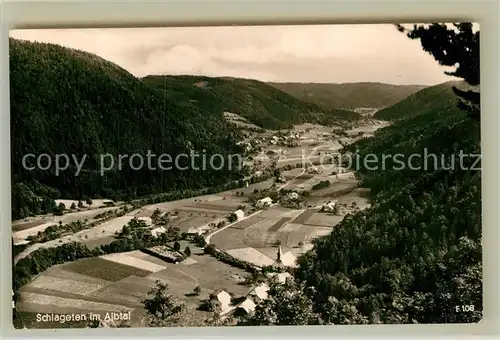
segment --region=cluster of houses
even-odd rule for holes
[[[214,294],[212,302],[219,307],[219,315],[225,315],[232,313],[236,316],[240,316],[253,313],[258,304],[268,299],[270,287],[267,283],[263,282],[252,288],[243,301],[239,303],[235,306],[232,304],[233,298],[231,294],[224,290],[219,291],[217,294]],[[297,266],[296,262],[297,259],[291,252],[283,253],[281,246],[278,249],[277,258],[273,266],[284,269]],[[274,281],[279,284],[284,284],[291,275],[288,272],[284,271],[279,273],[268,273],[267,278]]]

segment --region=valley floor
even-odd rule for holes
[[[71,212],[61,216],[41,216],[13,222],[12,229],[15,242],[19,242],[42,231],[52,225],[66,224],[76,221],[96,222],[96,226],[46,242],[29,245],[14,258],[15,263],[37,249],[54,247],[71,242],[80,242],[91,248],[111,242],[127,223],[135,218],[142,219],[153,229],[150,216],[156,211],[170,213],[169,227],[178,227],[181,233],[203,233],[207,242],[236,259],[261,267],[271,265],[276,261],[278,249],[297,257],[312,248],[313,239],[329,234],[343,218],[343,214],[319,212],[323,205],[333,200],[348,213],[369,207],[368,191],[357,187],[357,181],[352,174],[333,175],[331,171],[320,171],[311,175],[303,168],[282,171],[283,183],[276,185],[273,179],[249,185],[245,187],[216,194],[196,197],[170,202],[148,205],[100,223],[100,215],[120,208],[103,206],[104,202],[96,202],[90,207],[83,207],[81,211]],[[241,269],[231,266],[203,253],[203,249],[187,241],[181,241],[181,250],[188,246],[193,251],[188,258],[177,264],[168,263],[141,251],[119,253],[75,261],[53,267],[37,276],[29,283],[21,288],[21,296],[16,308],[29,328],[53,327],[52,323],[36,322],[36,313],[99,313],[103,318],[106,312],[131,312],[131,325],[144,327],[145,312],[141,301],[157,279],[168,284],[170,293],[183,300],[188,306],[191,322],[195,325],[210,317],[211,313],[197,310],[198,305],[213,292],[224,290],[236,297],[245,297],[252,288],[252,284],[243,283],[249,274]],[[298,192],[311,191],[300,206],[294,207],[281,202],[276,202],[266,209],[255,208],[252,199],[258,192],[274,192],[281,190]],[[317,134],[326,127],[315,127],[312,134],[306,135],[304,144],[313,154],[319,150],[338,150],[338,140],[326,138],[320,139]],[[244,217],[217,230],[212,227],[238,209],[245,210]],[[326,180],[330,181],[330,186],[317,190],[312,189],[313,185]],[[294,148],[289,148],[286,153],[295,162]],[[202,288],[199,295],[191,294],[196,287]],[[317,138],[314,146],[309,147],[309,140]]]

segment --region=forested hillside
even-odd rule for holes
[[[284,293],[279,287],[272,287],[270,301],[258,307],[254,315],[243,324],[261,325],[312,324],[423,323],[452,323],[479,322],[482,318],[482,260],[481,217],[480,124],[478,115],[470,115],[470,111],[457,109],[458,96],[446,98],[442,96],[449,91],[441,85],[434,89],[424,90],[412,100],[405,100],[387,109],[392,118],[400,118],[392,125],[376,132],[374,138],[364,139],[348,147],[348,151],[359,153],[360,159],[377,159],[376,164],[359,162],[358,173],[362,185],[371,189],[372,205],[370,209],[346,217],[328,236],[318,240],[314,248],[299,259],[299,268],[295,273],[296,283],[290,281]],[[479,51],[479,33],[472,32],[472,24],[457,24],[455,32],[444,25],[434,24],[428,28],[416,26],[407,36],[422,39],[422,46],[444,65],[460,65],[451,75],[457,75],[473,86],[479,85],[479,59],[466,57],[467,53],[474,56]],[[480,95],[476,92],[463,97],[472,98],[477,105]],[[462,59],[470,60],[468,64],[457,62]],[[443,48],[454,53],[442,53]]]
[[[425,87],[421,85],[397,85],[378,83],[356,83],[334,84],[310,83],[269,83],[273,86],[304,101],[315,103],[326,109],[352,109],[364,107],[369,108],[383,108],[394,104]]]
[[[405,99],[397,103],[375,113],[374,118],[385,120],[391,120],[403,118],[409,116],[427,112],[432,112],[440,114],[448,110],[459,111],[457,104],[459,100],[452,90],[452,86],[466,86],[461,82],[452,81],[425,88],[411,95]]]
[[[174,170],[168,171],[134,170],[127,166],[120,170],[107,171],[103,177],[99,172],[99,155],[109,153],[113,155],[138,153],[145,157],[149,149],[155,155],[167,153],[174,157],[181,153],[206,150],[206,154],[234,154],[242,151],[234,144],[238,137],[235,131],[222,119],[222,112],[205,109],[188,100],[168,100],[154,88],[136,78],[123,69],[95,55],[50,44],[28,42],[10,39],[11,123],[12,149],[13,219],[44,211],[51,203],[40,204],[39,196],[72,198],[93,197],[99,196],[118,199],[143,195],[163,191],[216,185],[238,176],[237,171],[229,171],[226,164],[223,170],[189,171]],[[44,153],[50,155],[53,161],[56,154],[75,155],[80,160],[84,155],[88,155],[81,173],[75,177],[75,163],[56,177],[53,170],[26,171],[22,165],[23,156],[29,153],[37,155]],[[182,166],[188,160],[182,160]]]
[[[378,133],[374,139],[357,144],[361,155],[376,154],[381,161],[383,154],[389,155],[404,154],[405,163],[410,155],[436,154],[439,162],[436,170],[433,159],[429,157],[426,171],[424,160],[413,159],[412,168],[399,169],[399,163],[387,160],[384,170],[371,171],[361,168],[362,185],[372,188],[373,207],[367,211],[348,218],[325,239],[318,242],[315,252],[303,258],[299,275],[311,285],[322,288],[315,297],[320,315],[328,316],[331,322],[342,323],[342,313],[332,319],[328,312],[332,302],[329,293],[338,298],[337,304],[353,307],[360,318],[371,322],[396,323],[434,323],[479,321],[482,307],[481,230],[481,176],[479,170],[460,170],[459,149],[466,154],[479,154],[479,124],[450,109],[451,114],[436,120],[436,111],[397,124]],[[465,302],[475,306],[475,313],[457,313],[454,308]],[[477,157],[464,158],[464,167],[472,167]],[[335,293],[336,289],[347,289],[347,293]]]
[[[377,170],[359,169],[362,185],[371,188],[374,205],[368,210],[346,218],[334,228],[330,236],[318,240],[314,249],[301,258],[296,276],[304,285],[309,297],[298,306],[283,307],[284,301],[279,300],[262,307],[250,324],[269,324],[268,312],[274,308],[284,308],[281,315],[299,314],[295,308],[310,314],[301,316],[305,323],[350,324],[379,323],[424,323],[477,322],[481,319],[482,301],[481,192],[481,175],[479,170],[460,170],[459,149],[465,154],[479,154],[479,123],[469,118],[465,112],[457,112],[450,107],[447,115],[430,111],[399,122],[376,133],[375,137],[353,144],[351,150],[359,149],[362,160],[367,154],[376,155],[380,163]],[[424,170],[424,159],[413,158],[412,169],[401,169],[400,163],[389,158],[382,169],[382,155],[395,155],[401,152],[406,163],[411,154],[425,155],[425,152],[437,155],[439,169],[435,169],[432,157],[428,162],[429,169]],[[474,305],[474,312],[455,312],[455,305]],[[464,167],[473,167],[477,157],[468,157],[463,160]],[[278,319],[270,324],[286,324],[285,319]],[[441,154],[445,162],[441,166]]]
[[[168,101],[184,101],[188,100],[203,109],[215,112],[230,112],[235,113],[247,119],[258,126],[268,129],[290,128],[294,124],[298,124],[306,122],[313,122],[327,124],[335,123],[341,125],[344,121],[360,119],[360,115],[351,111],[320,107],[313,102],[306,102],[299,99],[261,81],[246,79],[223,77],[218,78],[199,76],[162,76],[152,75],[142,78],[144,82],[155,86],[158,90],[167,92]]]

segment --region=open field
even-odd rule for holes
[[[237,223],[230,227],[230,228],[235,229],[245,229],[251,226],[264,220],[264,217],[260,216],[260,213],[259,215],[255,215],[248,218]]]
[[[115,254],[110,254],[101,256],[100,258],[113,262],[117,264],[121,264],[129,266],[146,271],[151,272],[156,272],[164,269],[167,267],[164,265],[160,265],[156,263],[151,262],[129,255],[129,253],[117,253]]]
[[[390,125],[390,122],[382,121],[374,121],[364,125],[345,131],[350,135],[353,135],[359,133],[363,133],[372,134],[377,130],[386,127]]]
[[[65,308],[73,308],[75,307],[81,310],[110,312],[113,311],[119,312],[120,311],[127,312],[133,310],[127,307],[114,304],[110,304],[106,303],[89,301],[83,300],[72,299],[50,295],[46,295],[27,292],[23,294],[23,298],[31,304],[46,306],[55,306]]]
[[[157,279],[169,284],[169,293],[185,301],[187,305],[189,318],[196,324],[211,316],[211,313],[196,310],[202,300],[208,298],[209,294],[215,290],[223,289],[236,296],[242,296],[248,293],[251,287],[240,284],[249,274],[242,270],[223,263],[208,255],[194,251],[191,257],[177,265],[169,264],[139,251],[130,252],[114,254],[97,258],[86,259],[52,267],[42,273],[21,289],[21,298],[16,307],[20,312],[26,324],[31,324],[33,328],[45,328],[41,324],[34,322],[35,313],[54,313],[58,314],[71,313],[87,314],[91,312],[100,314],[103,318],[105,312],[118,311],[131,311],[132,326],[140,326],[145,315],[142,302]],[[198,285],[203,290],[198,297],[191,294]],[[194,250],[198,247],[182,240],[182,248],[188,245]],[[82,327],[86,323],[68,322],[73,327]],[[133,265],[147,267],[142,269],[133,267]],[[57,328],[66,326],[56,324]],[[126,261],[129,265],[121,263]]]
[[[233,249],[227,251],[228,254],[234,257],[244,261],[252,263],[258,266],[268,266],[273,264],[274,260],[268,257],[259,251],[254,248],[249,247],[245,248]]]
[[[38,277],[29,284],[32,288],[49,289],[64,292],[77,294],[81,295],[85,295],[90,293],[102,287],[102,285],[83,282],[78,281],[69,279],[65,279],[43,275]]]
[[[102,258],[97,257],[95,258],[85,259],[76,261],[63,265],[63,269],[80,274],[98,278],[109,281],[118,281],[131,275],[140,276],[148,276],[151,272],[141,269],[107,260]]]
[[[282,218],[272,225],[269,229],[270,232],[275,232],[279,230],[283,225],[291,220],[291,218],[289,217],[282,217]]]
[[[104,236],[106,237],[102,237],[88,240],[83,237],[82,238],[81,243],[85,245],[90,249],[92,249],[103,245],[108,244],[114,241],[116,237],[110,236]]]
[[[309,209],[303,212],[292,221],[291,223],[298,224],[302,224],[304,223],[314,214],[315,210]]]

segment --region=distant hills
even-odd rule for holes
[[[455,81],[448,82],[425,88],[411,95],[405,99],[397,103],[375,113],[374,117],[378,119],[389,120],[404,118],[409,116],[413,116],[430,111],[440,115],[448,112],[451,110],[455,112],[459,111],[457,104],[459,100],[452,90],[452,86],[463,86],[463,83]]]
[[[13,219],[40,212],[38,197],[61,197],[80,199],[85,196],[121,199],[135,197],[165,191],[215,186],[234,178],[239,178],[237,170],[224,168],[220,170],[192,171],[175,170],[161,171],[154,162],[156,170],[150,170],[145,166],[136,171],[128,165],[128,157],[122,170],[107,171],[103,176],[99,173],[100,155],[109,153],[117,158],[119,154],[132,155],[136,153],[146,157],[148,150],[157,155],[164,153],[175,157],[182,153],[205,150],[207,155],[219,154],[223,155],[236,154],[242,151],[236,144],[239,137],[238,132],[222,118],[222,112],[214,111],[200,107],[186,98],[166,101],[164,96],[153,87],[137,78],[122,68],[93,54],[52,44],[38,43],[9,39],[10,69],[13,205]],[[29,153],[36,155],[47,154],[54,160],[56,154],[76,155],[80,160],[83,155],[88,155],[82,170],[77,177],[74,163],[59,174],[54,174],[54,169],[29,171],[22,166],[23,156]]]
[[[328,124],[333,123],[342,124],[342,121],[358,119],[362,117],[355,112],[332,108],[326,109],[317,105],[313,102],[306,102],[265,83],[257,80],[225,77],[185,76],[173,76],[151,75],[141,79],[146,83],[151,85],[165,92],[168,101],[190,101],[201,108],[213,112],[229,112],[236,113],[262,128],[271,129],[289,128],[294,124],[298,124],[306,122],[312,122]]]
[[[372,82],[350,83],[333,84],[321,83],[295,83],[291,82],[285,83],[279,83],[273,82],[269,84],[304,101],[314,103],[326,109],[346,109],[350,110],[363,107],[368,108],[383,108],[395,104],[410,95],[426,87],[423,85],[396,85]]]
[[[313,103],[306,103],[263,82],[245,79],[184,76],[149,76],[141,80],[117,65],[93,54],[52,44],[28,42],[9,38],[12,153],[13,219],[46,212],[42,198],[68,198],[81,199],[86,196],[116,199],[128,199],[161,192],[179,191],[218,186],[241,177],[239,170],[224,168],[220,170],[194,171],[150,169],[146,167],[136,171],[126,163],[122,170],[114,168],[103,175],[99,172],[101,155],[139,154],[145,157],[149,149],[154,154],[168,154],[172,156],[203,150],[208,155],[219,154],[223,155],[238,154],[243,151],[237,144],[242,134],[222,116],[225,111],[238,114],[257,126],[268,129],[290,128],[294,124],[306,122],[343,125],[346,121],[362,118],[358,113],[341,110],[326,110]],[[56,174],[53,167],[47,170],[26,170],[21,161],[28,152],[35,155],[48,154],[53,162],[56,154],[87,158],[77,176],[77,166],[72,162],[62,173]]]

